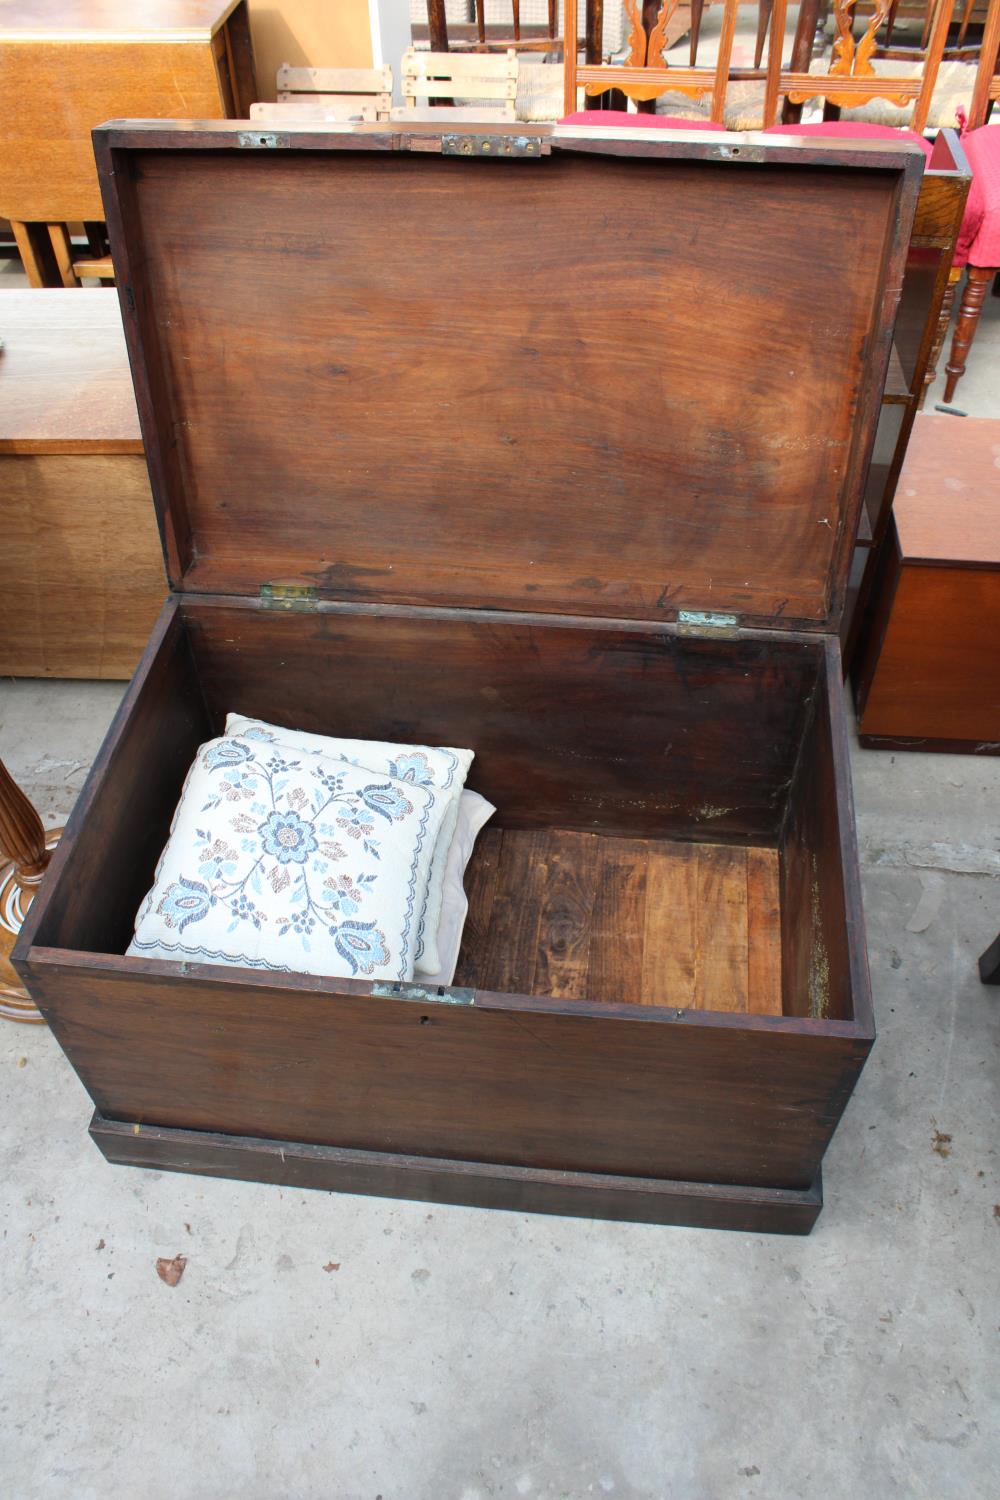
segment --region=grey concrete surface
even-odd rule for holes
[[[996,1131],[1000,993],[979,986],[974,962],[1000,925],[1000,761],[975,758],[854,752],[870,956],[881,1036],[826,1160],[826,1209],[809,1240],[605,1224],[296,1192],[107,1166],[85,1135],[91,1104],[51,1036],[41,1028],[0,1027],[1,1190],[4,1261],[0,1295],[0,1493],[15,1500],[214,1500],[237,1496],[260,1500],[479,1500],[610,1495],[620,1500],[838,1500],[857,1491],[875,1499],[994,1500],[1000,1428],[1000,1176]],[[0,740],[10,765],[51,821],[67,811],[121,693],[115,684],[0,683]],[[189,1263],[176,1289],[157,1280],[154,1261],[181,1252]]]

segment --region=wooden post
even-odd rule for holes
[[[428,0],[427,6],[430,48],[431,52],[448,52],[449,48],[445,4],[445,0]]]
[[[575,113],[577,106],[577,0],[564,0],[564,115]]]

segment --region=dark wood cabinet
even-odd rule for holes
[[[941,750],[1000,755],[1000,421],[926,414],[917,418],[897,494],[893,522],[878,556],[875,585],[854,677],[861,743],[870,748]]]
[[[281,136],[262,147],[228,126],[106,128],[97,148],[148,461],[173,592],[84,791],[16,951],[20,971],[96,1103],[94,1136],[110,1159],[360,1191],[559,1212],[802,1232],[820,1211],[820,1161],[873,1041],[837,635],[922,160],[910,149],[755,143],[744,160],[713,139],[561,129],[539,132],[362,131]],[[468,875],[472,911],[455,986],[439,990],[122,957],[192,756],[231,710],[314,731],[474,747],[470,782],[499,808]]]

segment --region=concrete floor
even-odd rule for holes
[[[85,1136],[91,1103],[45,1029],[0,1026],[0,1199],[4,1258],[0,1297],[0,1494],[15,1500],[462,1500],[603,1496],[626,1500],[839,1500],[856,1492],[877,1500],[996,1500],[1000,1462],[1000,1164],[996,1142],[1000,992],[979,985],[975,959],[1000,927],[1000,760],[854,751],[869,949],[880,1038],[825,1162],[826,1208],[811,1238],[798,1240],[552,1219],[296,1192],[107,1166]],[[68,813],[121,694],[118,684],[0,682],[0,746],[6,762],[52,823]],[[991,299],[957,401],[973,415],[1000,415],[1000,299]],[[154,1261],[181,1251],[189,1263],[176,1289],[157,1280]]]

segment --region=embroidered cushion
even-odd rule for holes
[[[321,755],[299,755],[283,746],[245,738],[224,737],[201,746],[186,781],[152,888],[140,908],[128,954],[165,959],[182,959],[330,976],[411,980],[420,913],[425,904],[431,861],[446,803],[429,787],[410,784]]]
[[[419,913],[414,972],[434,974],[442,967],[436,939],[440,919],[447,855],[455,832],[459,800],[475,752],[450,748],[331,737],[290,730],[236,714],[227,715],[226,733],[282,745],[309,754],[319,753],[364,767],[408,784],[429,787],[447,799],[437,843],[434,849],[426,901]]]
[[[464,887],[464,873],[471,857],[478,834],[497,809],[477,793],[465,790],[459,800],[456,830],[448,852],[443,889],[441,918],[437,934],[437,944],[441,962],[439,971],[421,979],[427,985],[449,985],[453,982],[468,910],[468,902]]]

